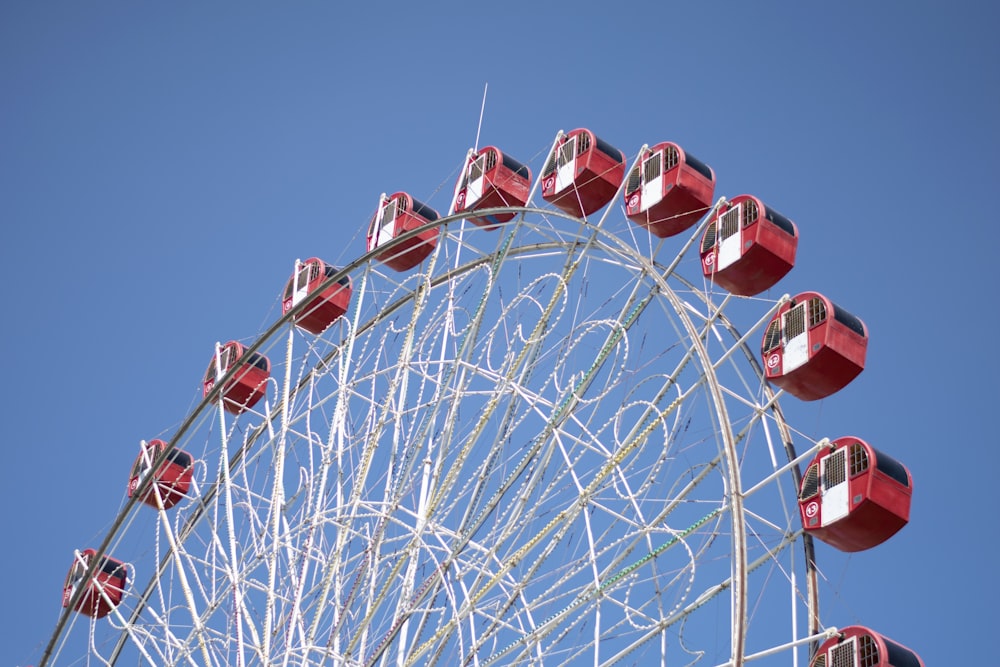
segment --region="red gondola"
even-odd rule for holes
[[[102,556],[89,581],[84,582],[86,572],[97,552],[92,549],[87,549],[82,552],[76,552],[72,563],[65,579],[62,597],[62,607],[69,607],[73,596],[81,585],[85,587],[74,608],[78,612],[94,618],[103,618],[121,603],[127,581],[127,568],[122,562],[108,556]]]
[[[819,539],[842,551],[853,552],[869,549],[885,541],[905,526],[909,519],[912,490],[912,477],[904,465],[855,437],[843,437],[834,441],[829,450],[821,451],[808,466],[800,487],[799,502],[800,515],[805,529]]]
[[[377,210],[370,222],[367,239],[367,248],[369,252],[388,244],[399,235],[418,228],[436,220],[440,217],[437,211],[410,196],[404,192],[397,192],[388,197],[381,195]],[[426,258],[435,248],[439,231],[437,227],[431,227],[377,255],[377,259],[396,271],[406,271],[416,266]]]
[[[224,409],[232,414],[237,415],[257,404],[265,395],[270,372],[270,363],[267,357],[258,353],[248,353],[246,347],[237,341],[229,341],[225,345],[219,346],[206,371],[203,384],[203,397],[209,394],[217,381],[233,368],[238,367],[221,391]]]
[[[794,264],[798,240],[797,229],[793,222],[765,205],[758,199],[750,195],[739,195],[714,214],[703,235],[700,251],[703,275],[735,295],[749,296],[761,293],[774,285],[791,270]]]
[[[676,144],[664,141],[645,151],[629,175],[624,195],[627,217],[633,222],[650,230],[653,235],[663,238],[678,234],[689,228],[702,218],[711,206],[715,187],[715,175],[711,167],[699,161]]]
[[[762,345],[762,352],[767,380],[802,400],[809,401],[826,397],[843,388],[864,369],[868,336],[867,328],[861,320],[818,293],[807,292],[798,295],[781,306],[767,328]]]
[[[579,217],[587,216],[604,207],[613,199],[623,181],[625,168],[625,156],[621,151],[602,140],[586,129],[575,129],[564,136],[560,136],[542,171],[542,198],[571,215]]]
[[[810,667],[924,667],[924,663],[920,657],[910,649],[888,638],[862,626],[850,626],[840,630],[839,634],[825,641],[820,647],[810,663]]]
[[[160,502],[165,510],[172,508],[183,498],[190,488],[193,471],[193,459],[187,452],[174,448],[167,455],[154,474],[154,480],[139,500],[155,509]],[[156,439],[143,444],[131,470],[127,496],[132,497],[144,479],[149,475],[155,461],[168,446],[166,442]]]
[[[337,319],[345,314],[350,304],[352,289],[350,276],[345,275],[321,293],[312,298],[309,303],[293,317],[294,324],[313,334],[320,334],[325,330]],[[302,262],[296,262],[296,268],[286,285],[283,295],[282,311],[285,315],[295,306],[312,294],[325,282],[337,273],[337,269],[315,257]]]
[[[456,196],[456,205],[455,212],[474,211],[497,207],[520,207],[526,204],[530,191],[531,173],[530,168],[489,145],[477,152],[470,152],[465,169],[461,175]],[[492,230],[499,224],[508,222],[514,218],[514,213],[484,216],[471,216],[466,218],[475,224]]]

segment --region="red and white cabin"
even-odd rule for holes
[[[744,296],[756,295],[772,287],[794,267],[798,241],[797,228],[791,220],[768,207],[755,196],[740,194],[714,213],[703,234],[700,253],[703,275],[733,294]]]
[[[803,526],[810,534],[844,552],[857,552],[877,546],[890,538],[908,523],[912,493],[912,477],[904,465],[855,437],[843,437],[831,442],[831,448],[819,452],[807,468],[801,483],[798,502]]]
[[[459,181],[456,194],[455,213],[461,213],[499,207],[523,207],[527,201],[530,193],[531,173],[529,167],[504,154],[496,147],[488,146],[476,152],[471,152]],[[465,217],[475,224],[492,230],[498,225],[508,222],[516,216],[512,212],[494,215]]]
[[[82,586],[84,588],[73,610],[94,618],[103,618],[121,603],[127,581],[127,568],[124,563],[106,555],[102,556],[90,579],[85,581],[85,575],[97,553],[94,549],[87,549],[82,552],[76,552],[72,563],[65,579],[62,596],[62,607],[67,608],[77,590]]]
[[[397,243],[392,242],[395,238],[407,232],[417,229],[437,220],[440,216],[435,210],[404,192],[397,192],[388,197],[381,195],[378,207],[370,222],[367,237],[367,248],[369,252],[381,247],[386,247],[385,251],[377,254],[376,258],[390,268],[400,272],[411,269],[421,263],[436,247],[439,231],[438,227],[430,227],[412,237]]]
[[[867,328],[861,320],[818,293],[805,291],[781,306],[767,327],[762,344],[762,352],[766,380],[802,400],[809,401],[824,398],[840,390],[864,370],[868,336]]]
[[[604,207],[614,198],[624,179],[625,165],[624,153],[594,135],[590,130],[580,128],[559,137],[542,171],[542,198],[572,216],[585,217]]]
[[[208,396],[217,382],[221,380],[231,369],[236,369],[219,394],[222,399],[224,409],[231,414],[238,415],[257,404],[265,395],[270,372],[270,363],[267,357],[259,353],[248,353],[246,347],[237,341],[230,341],[218,347],[217,352],[212,358],[205,373],[203,385],[203,397]]]
[[[676,144],[669,142],[663,142],[644,152],[639,161],[629,174],[624,196],[627,217],[633,222],[648,229],[655,237],[666,238],[680,233],[697,223],[711,207],[715,188],[715,175],[711,167],[699,161]]]
[[[810,667],[924,667],[924,663],[920,657],[910,649],[888,638],[862,626],[850,626],[840,630],[839,635],[826,640],[820,647],[810,663]]]
[[[326,330],[332,323],[345,314],[349,306],[352,292],[351,278],[346,275],[320,293],[313,296],[326,281],[334,276],[339,270],[317,258],[311,258],[303,262],[296,261],[296,267],[285,288],[282,301],[282,314],[286,314],[308,297],[312,297],[309,301],[292,319],[295,325],[313,334],[319,334]]]
[[[162,504],[163,509],[170,509],[185,497],[190,488],[193,472],[193,458],[185,451],[175,448],[170,450],[166,457],[153,474],[153,479],[139,501],[157,509]],[[147,443],[143,443],[131,471],[128,487],[128,497],[132,497],[138,491],[139,487],[152,471],[155,461],[168,446],[163,440],[155,439]]]

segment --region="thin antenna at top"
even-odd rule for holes
[[[474,148],[475,151],[478,151],[478,146],[482,125],[487,93],[488,87],[488,81],[484,86],[484,91],[478,125]]]

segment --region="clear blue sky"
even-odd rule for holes
[[[456,167],[474,141],[483,86],[490,85],[480,144],[495,144],[526,161],[547,148],[557,130],[586,126],[631,155],[644,143],[676,140],[716,170],[719,195],[753,192],[797,222],[802,238],[797,265],[782,291],[820,290],[864,319],[872,332],[868,369],[846,392],[793,410],[795,426],[816,436],[859,435],[908,464],[916,482],[911,524],[885,546],[837,562],[826,574],[838,595],[825,603],[835,625],[866,624],[916,648],[929,666],[979,663],[995,630],[997,527],[989,473],[997,442],[992,400],[999,367],[991,333],[998,328],[996,254],[1000,233],[991,218],[1000,170],[1000,45],[995,36],[1000,10],[988,2],[768,3],[572,3],[320,3],[3,2],[0,6],[0,290],[6,309],[0,339],[5,354],[4,502],[0,506],[5,580],[0,665],[35,662],[59,614],[60,587],[73,550],[98,543],[124,500],[126,477],[139,440],[170,433],[200,399],[200,379],[215,340],[252,338],[281,314],[277,298],[295,258],[316,255],[341,263],[364,253],[363,230],[381,193],[404,189],[445,209]]]

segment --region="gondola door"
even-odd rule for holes
[[[237,354],[229,344],[219,349],[217,346],[216,357],[216,366],[214,383],[220,381],[229,369],[230,365],[234,362],[233,355]]]
[[[485,176],[485,171],[486,153],[478,157],[469,167],[464,206],[467,209],[473,206],[483,195]]]
[[[301,264],[297,261],[295,281],[293,286],[292,297],[292,306],[298,305],[308,294],[308,291],[312,269],[317,265],[310,263]]]
[[[560,147],[557,162],[556,184],[555,182],[554,192],[557,193],[572,185],[574,181],[576,173],[575,166],[577,136],[571,136]]]
[[[663,172],[662,168],[663,152],[659,150],[643,161],[642,171],[643,177],[641,200],[641,210],[648,210],[662,199],[663,195]]]
[[[806,312],[807,302],[803,301],[788,311],[783,316],[783,336],[784,342],[782,358],[782,373],[786,374],[804,364],[809,359],[808,338],[808,333],[806,325]]]
[[[63,594],[62,606],[67,607],[81,584],[83,583],[87,565],[83,560],[79,552],[76,552],[74,556],[74,562],[71,568],[64,585]]]
[[[838,667],[843,664],[846,667],[853,667],[857,664],[856,659],[856,651],[857,637],[852,637],[833,648],[830,654],[831,662],[830,660],[831,667]]]
[[[148,446],[144,440],[140,445],[140,452],[135,462],[130,483],[129,495],[131,496],[141,485],[146,477],[151,471],[153,466],[153,462],[158,453],[157,449],[152,446]]]
[[[721,271],[740,259],[742,248],[742,236],[741,213],[743,204],[740,203],[725,212],[719,219],[717,230],[719,240],[716,267],[716,271]]]
[[[821,459],[821,489],[822,525],[828,525],[848,515],[849,507],[849,488],[847,470],[847,457],[848,447],[843,447]]]
[[[379,211],[379,218],[376,222],[377,231],[375,235],[375,240],[374,247],[379,247],[388,243],[394,238],[395,234],[396,204],[396,199],[391,200],[388,204],[383,206],[384,198],[380,200]]]

